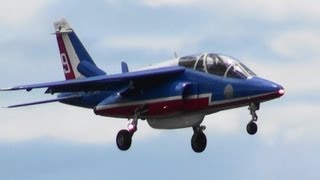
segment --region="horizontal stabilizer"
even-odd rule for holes
[[[87,61],[81,61],[77,67],[77,69],[80,73],[86,77],[91,77],[105,75],[107,74],[102,70],[100,69],[95,65]]]
[[[27,103],[14,105],[9,106],[5,107],[2,108],[13,108],[27,106],[35,105],[40,104],[55,102],[69,99],[75,99],[80,97],[82,96],[78,95],[76,96],[71,96],[63,97],[59,97],[54,99],[39,101]]]

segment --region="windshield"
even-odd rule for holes
[[[252,76],[255,76],[255,73],[254,73],[247,67],[234,58],[228,56],[210,53],[211,54],[203,54],[197,55],[187,56],[180,58],[179,63],[179,65],[197,70],[220,76],[231,78],[237,78],[246,79]]]

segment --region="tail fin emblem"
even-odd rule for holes
[[[61,55],[61,59],[63,67],[64,73],[67,74],[71,72],[70,66],[68,62],[67,57],[65,53],[62,53]]]

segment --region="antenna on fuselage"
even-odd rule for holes
[[[175,59],[176,58],[178,58],[177,52],[174,52]]]

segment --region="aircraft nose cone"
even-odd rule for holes
[[[285,94],[285,90],[281,85],[281,87],[278,91],[278,93],[279,97],[283,96]]]
[[[271,92],[269,93],[273,93],[274,92],[277,97],[280,97],[284,95],[285,94],[285,90],[282,86],[275,83],[271,82],[273,87],[275,87],[269,91]]]
[[[271,93],[276,93],[280,96],[284,95],[285,91],[283,87],[283,86],[280,85],[270,81],[262,79],[259,79],[264,82],[264,87],[262,87],[267,89],[265,90]]]
[[[256,78],[253,78],[253,82],[254,80],[256,85],[255,87],[259,94],[272,94],[272,97],[277,98],[283,96],[285,94],[285,90],[284,87],[276,83],[258,77],[254,77]]]

